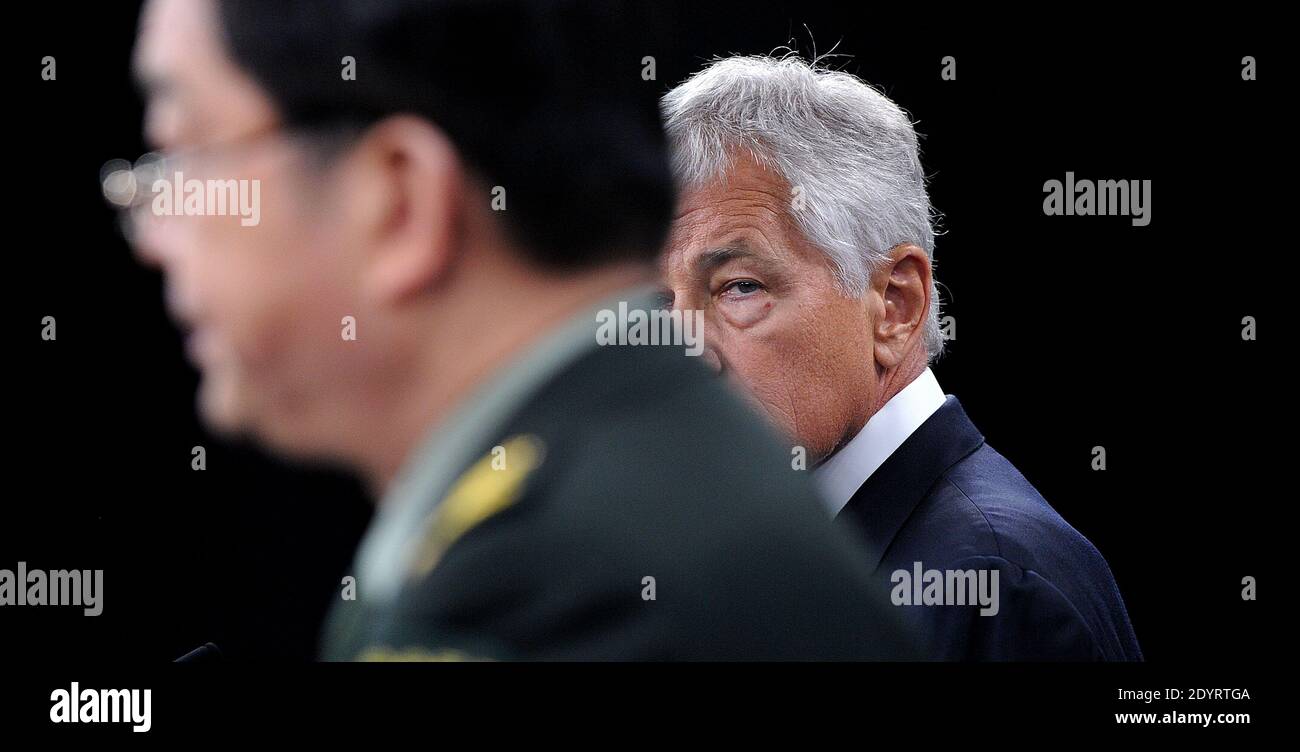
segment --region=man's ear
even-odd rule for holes
[[[380,304],[394,304],[440,283],[457,259],[466,178],[456,149],[441,130],[426,121],[412,116],[397,116],[385,120],[368,130],[349,158],[347,198],[362,224],[362,241],[365,252],[360,273],[365,296]]]
[[[924,327],[931,303],[932,279],[930,260],[924,249],[912,244],[903,244],[890,249],[888,266],[873,278],[873,287],[883,304],[883,312],[874,323],[874,344],[876,361],[881,367],[890,368],[899,365],[915,347],[924,347]]]

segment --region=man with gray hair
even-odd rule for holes
[[[1140,660],[1141,653],[1109,566],[1093,545],[1060,517],[1008,461],[985,443],[955,397],[945,395],[928,365],[942,352],[938,296],[931,266],[935,232],[915,132],[905,111],[857,78],[788,56],[731,57],[716,61],[665,95],[662,106],[682,195],[671,237],[660,266],[672,307],[705,312],[707,356],[715,367],[735,380],[796,443],[793,457],[806,456],[833,515],[866,539],[866,566],[891,585],[891,598],[929,642],[933,658],[979,660]],[[968,593],[953,582],[992,583],[993,592]]]

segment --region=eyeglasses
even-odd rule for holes
[[[128,241],[134,239],[139,223],[150,218],[155,198],[167,183],[189,179],[232,178],[240,157],[274,139],[314,134],[320,136],[355,132],[355,127],[324,126],[313,129],[295,128],[291,130],[279,123],[237,137],[201,146],[172,151],[146,153],[132,162],[122,159],[111,159],[101,167],[99,176],[102,195],[108,204],[119,212],[119,228]]]
[[[128,209],[151,200],[157,180],[170,180],[174,172],[194,171],[203,164],[230,157],[233,153],[246,151],[283,133],[282,126],[277,125],[256,130],[241,136],[211,144],[179,150],[162,152],[153,151],[143,154],[132,163],[123,159],[114,159],[105,163],[100,171],[100,181],[104,198],[110,205],[120,209]],[[199,173],[206,172],[198,168]]]

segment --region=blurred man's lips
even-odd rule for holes
[[[185,333],[184,340],[184,347],[187,358],[192,364],[197,365],[199,361],[198,358],[198,351],[197,332],[192,331]]]
[[[185,349],[187,358],[194,366],[201,366],[205,360],[205,353],[210,348],[209,337],[205,329],[195,328],[188,331],[185,336]]]
[[[166,309],[169,317],[175,326],[179,329],[183,339],[187,359],[197,366],[200,362],[200,357],[205,337],[204,330],[198,323],[198,317],[178,303],[178,299],[174,297],[169,288],[166,297]]]
[[[200,319],[198,311],[191,305],[187,304],[172,285],[165,285],[164,290],[164,308],[170,319],[183,333],[188,334],[197,328]]]

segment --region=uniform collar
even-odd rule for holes
[[[653,307],[655,286],[643,285],[622,291],[583,311],[541,338],[489,379],[447,419],[430,427],[419,445],[410,453],[378,508],[377,513],[357,552],[358,580],[367,582],[367,596],[377,601],[395,598],[424,527],[420,524],[432,513],[456,478],[491,446],[510,419],[527,405],[532,396],[550,380],[597,347],[595,311],[608,309],[619,301],[632,301],[643,307]]]

